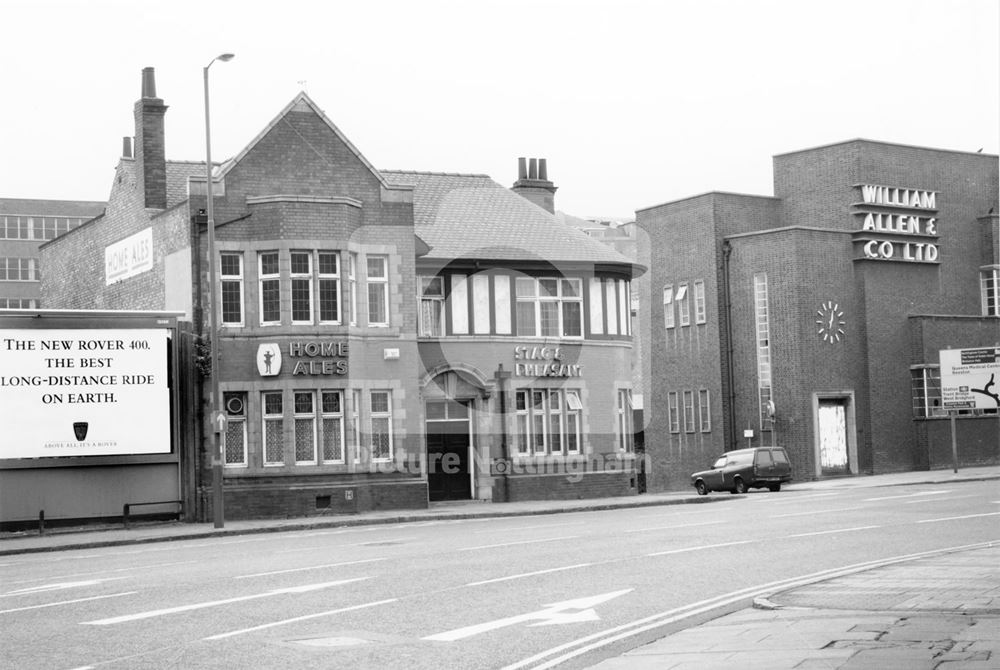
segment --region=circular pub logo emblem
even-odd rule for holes
[[[275,343],[265,343],[259,345],[256,357],[257,368],[260,376],[276,376],[279,374],[282,360],[279,346]]]

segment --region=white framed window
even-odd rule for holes
[[[685,390],[683,393],[684,428],[686,433],[694,433],[696,429],[695,422],[695,416],[694,395],[693,391]]]
[[[532,454],[541,455],[547,454],[558,455],[579,453],[581,449],[581,416],[583,407],[579,390],[571,389],[515,389],[515,412],[517,428],[517,454],[524,456]]]
[[[246,393],[238,392],[225,392],[223,396],[223,405],[227,420],[224,436],[224,467],[246,467],[248,463],[247,446]]]
[[[294,446],[296,464],[305,465],[316,464],[316,427],[315,394],[310,391],[294,391],[293,396]]]
[[[392,461],[393,456],[392,412],[391,401],[391,392],[386,390],[370,391],[370,441],[372,460],[376,462]]]
[[[631,391],[630,389],[619,389],[617,392],[617,400],[616,404],[617,412],[617,429],[618,447],[619,451],[627,453],[632,453],[634,449],[633,406]]]
[[[341,324],[340,287],[340,254],[335,251],[319,251],[317,257],[318,281],[318,307],[319,323],[324,324]]]
[[[353,326],[357,326],[357,276],[358,254],[354,252],[350,252],[348,258],[349,262],[348,273],[350,309],[349,318],[349,325]]]
[[[368,326],[385,327],[389,325],[388,310],[389,289],[388,284],[388,258],[384,256],[368,256],[366,260],[367,274]]]
[[[980,275],[982,315],[995,317],[1000,316],[1000,266],[982,269]]]
[[[685,282],[679,284],[676,299],[678,310],[678,315],[679,325],[682,327],[690,325],[690,306],[688,292],[688,284]]]
[[[669,432],[673,433],[680,433],[680,422],[679,405],[678,392],[672,391],[668,393],[668,406],[667,404]]]
[[[663,304],[664,326],[665,329],[671,329],[675,327],[675,316],[673,302],[673,284],[666,284],[663,289]]]
[[[515,283],[517,330],[518,336],[537,337],[583,338],[582,279],[517,277]]]
[[[754,297],[758,388],[759,418],[761,430],[770,430],[771,422],[768,413],[768,406],[771,400],[772,375],[769,330],[768,284],[766,273],[759,273],[754,275]]]
[[[708,389],[699,389],[699,425],[701,432],[711,432],[710,399]]]
[[[445,305],[444,290],[444,281],[441,276],[433,277],[419,277],[419,336],[426,337],[436,337],[444,334]]]
[[[313,281],[312,274],[312,253],[304,251],[292,251],[290,255],[291,319],[293,324],[311,324],[313,320],[312,307],[313,303],[312,296]]]
[[[258,257],[259,301],[260,325],[273,325],[280,324],[280,289],[279,256],[277,251],[260,252]]]
[[[321,391],[322,459],[323,463],[345,463],[344,436],[344,418],[343,395],[342,391],[328,390]]]
[[[284,430],[283,397],[281,392],[263,392],[261,396],[262,416],[262,426],[264,461],[264,466],[278,466],[284,464]]]
[[[0,297],[0,309],[37,309],[40,307],[40,303],[37,299],[17,298],[10,298]]]
[[[18,257],[12,257],[6,258],[0,257],[0,280],[13,281],[41,281],[40,265],[38,259],[34,258]]]
[[[695,319],[697,324],[702,324],[706,323],[706,310],[705,287],[703,280],[695,280],[694,285]]]
[[[221,299],[221,324],[225,326],[244,326],[243,310],[244,298],[244,286],[243,257],[242,253],[231,253],[225,252],[220,255]]]

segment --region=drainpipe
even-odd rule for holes
[[[728,401],[725,439],[729,449],[733,449],[738,447],[735,440],[736,429],[735,422],[735,401],[736,397],[734,385],[734,355],[730,274],[730,256],[733,250],[731,243],[727,240],[723,240],[722,247],[722,259],[723,308],[726,324],[726,353],[724,365],[724,371],[728,387]]]
[[[499,462],[503,464],[502,481],[502,490],[503,502],[509,502],[509,483],[508,476],[511,463],[509,456],[507,421],[507,383],[511,376],[511,371],[505,371],[502,363],[499,363],[494,376],[497,381],[501,434],[501,458]]]

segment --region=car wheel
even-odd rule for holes
[[[695,485],[696,490],[699,495],[706,495],[709,491],[707,485],[702,481],[698,481]]]
[[[744,482],[741,478],[736,478],[734,481],[733,493],[738,494],[743,494],[747,493],[747,488]]]
[[[772,492],[779,492],[781,488],[781,486],[780,482],[776,483],[772,483],[768,485],[769,490]]]

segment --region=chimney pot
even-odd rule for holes
[[[132,149],[132,138],[128,136],[123,136],[123,143],[122,156],[125,158],[133,158]]]
[[[543,181],[547,181],[547,159],[541,158],[538,161],[538,179]]]
[[[142,70],[142,98],[156,98],[155,76],[153,67],[147,67]]]
[[[525,157],[518,157],[518,180],[523,180],[527,178],[527,166]]]
[[[529,179],[533,180],[537,180],[537,159],[531,158],[529,162]]]

